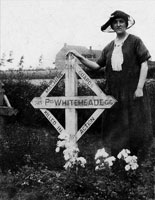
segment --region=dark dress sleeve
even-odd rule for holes
[[[137,37],[136,43],[135,44],[137,57],[138,61],[140,64],[148,60],[151,56],[148,50],[141,39]]]

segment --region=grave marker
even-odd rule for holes
[[[56,129],[60,134],[65,133],[69,134],[71,141],[72,139],[76,143],[102,113],[106,109],[108,109],[112,107],[116,101],[113,97],[106,95],[98,86],[86,73],[76,62],[74,57],[73,60],[70,54],[68,60],[66,61],[66,65],[65,69],[56,76],[50,83],[49,87],[44,91],[40,97],[35,97],[31,102],[32,106],[37,109],[40,109],[44,115]],[[77,129],[78,126],[77,121],[77,109],[96,109],[96,110],[83,125],[78,131]],[[78,82],[77,74],[85,83],[97,96],[77,96],[77,80]],[[57,97],[48,97],[48,95],[57,84],[65,74],[65,96]],[[48,109],[65,109],[65,128],[61,125]]]

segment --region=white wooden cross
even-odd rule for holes
[[[102,113],[106,108],[111,108],[116,101],[113,97],[107,96],[89,76],[85,72],[75,61],[75,60],[70,57],[66,63],[66,66],[64,70],[58,73],[56,77],[51,81],[47,89],[42,93],[40,97],[35,97],[31,102],[32,106],[37,109],[39,109],[55,128],[60,134],[65,133],[69,134],[71,140],[77,142]],[[77,96],[77,73],[79,76],[96,95],[97,96]],[[77,116],[77,109],[87,109],[96,109],[95,111],[83,125],[78,131]],[[57,97],[48,97],[48,95],[52,90],[58,83],[65,74],[65,96]],[[65,128],[63,127],[48,109],[54,109],[52,108],[59,109],[65,109]]]

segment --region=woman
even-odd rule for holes
[[[103,124],[103,128],[104,132],[103,135],[105,144],[110,146],[113,155],[118,153],[122,148],[129,148],[134,154],[138,154],[139,150],[143,151],[148,147],[151,136],[152,135],[151,116],[149,108],[148,99],[144,94],[146,93],[144,84],[147,76],[148,67],[147,62],[150,57],[149,51],[147,49],[140,38],[132,34],[128,34],[126,30],[135,24],[135,22],[133,18],[127,14],[121,11],[116,11],[111,14],[110,18],[101,28],[102,31],[107,32],[115,32],[116,36],[115,40],[111,41],[103,50],[101,55],[97,62],[93,62],[85,58],[76,51],[70,51],[73,55],[77,57],[83,64],[89,68],[94,69],[98,69],[105,66],[106,78],[106,94],[111,95],[119,101],[110,109],[105,111],[103,115],[106,115],[105,120]]]

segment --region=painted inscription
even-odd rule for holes
[[[65,71],[60,71],[62,72],[59,72],[55,78],[48,84],[50,84],[48,88],[43,92],[41,96],[47,96],[50,92],[56,85],[58,83],[65,73]]]
[[[103,92],[98,86],[95,82],[96,81],[94,81],[86,74],[84,70],[82,70],[82,68],[77,65],[76,66],[76,71],[77,73],[86,84],[93,92],[94,90],[94,93],[98,96],[102,97],[106,97],[106,96]]]
[[[86,132],[89,128],[95,121],[96,120],[92,115],[92,117],[88,119],[86,123],[80,128],[79,132],[82,134]]]
[[[83,70],[79,70],[78,73],[79,76],[85,81],[88,86],[92,88],[93,87],[93,83],[91,79],[89,77]]]
[[[80,97],[41,97],[37,97],[33,99],[32,104],[35,107],[39,109],[40,108],[77,108],[110,108],[115,102],[115,100],[110,96],[105,97],[107,98],[101,98],[97,96],[88,96],[86,97],[82,96]]]
[[[41,111],[44,115],[55,128],[61,135],[62,132],[66,132],[65,131],[64,129],[54,116],[51,114],[51,112],[45,109],[41,109]]]
[[[85,123],[78,131],[76,135],[76,140],[78,141],[82,136],[90,127],[102,113],[104,110],[105,109],[97,109],[90,117]]]

